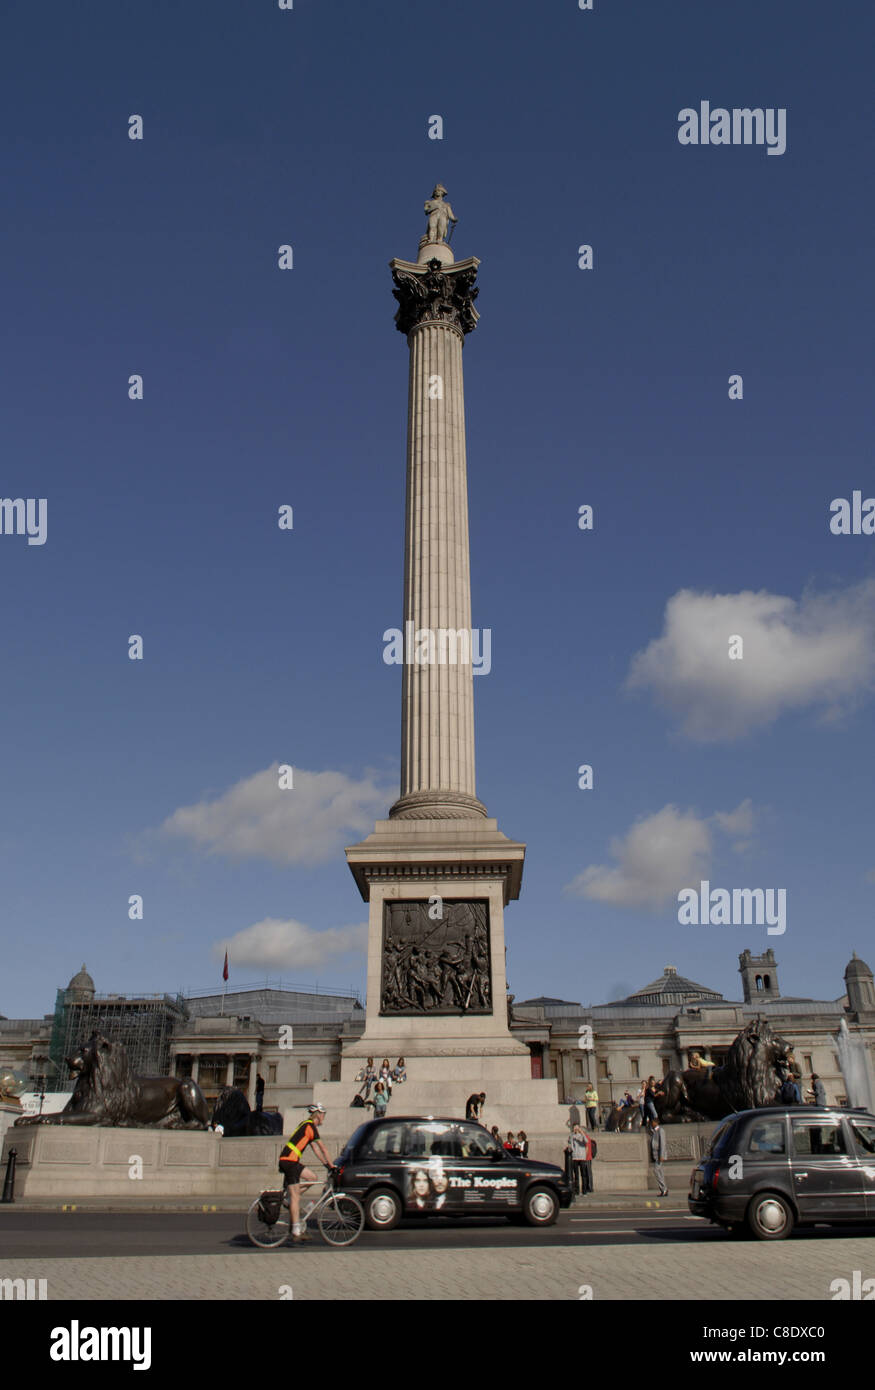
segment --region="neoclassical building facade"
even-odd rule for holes
[[[574,1002],[542,997],[514,1004],[514,1029],[541,1057],[559,1083],[562,1098],[580,1098],[587,1080],[594,1081],[604,1107],[628,1090],[635,1094],[642,1080],[689,1066],[694,1052],[719,1066],[739,1031],[759,1014],[792,1043],[806,1086],[813,1071],[824,1082],[829,1103],[845,1103],[847,1098],[837,1050],[836,1036],[843,1018],[852,1036],[861,1038],[867,1047],[871,1074],[875,1073],[875,987],[871,968],[855,954],[844,971],[845,992],[834,999],[820,1000],[781,995],[776,957],[771,948],[758,956],[745,949],[738,958],[743,997],[737,1001],[726,1000],[720,993],[680,975],[673,965],[666,966],[661,977],[625,998],[587,1009]]]
[[[34,1090],[57,1091],[71,1088],[62,1057],[96,1028],[126,1045],[137,1073],[191,1075],[212,1102],[223,1084],[240,1087],[254,1106],[257,1074],[265,1080],[264,1106],[289,1116],[312,1100],[314,1084],[340,1079],[341,1050],[364,1032],[365,1010],[355,995],[266,985],[212,995],[195,996],[98,994],[84,966],[57,995],[55,1011],[38,1019],[0,1019],[0,1067],[26,1072]],[[744,1025],[759,1014],[792,1043],[806,1086],[813,1071],[823,1080],[830,1103],[845,1103],[846,1091],[835,1040],[842,1020],[867,1049],[871,1075],[875,1073],[875,985],[871,968],[855,954],[844,971],[845,992],[827,1001],[782,995],[773,949],[758,955],[746,950],[738,957],[743,998],[735,1002],[683,976],[670,964],[659,978],[624,999],[590,1007],[571,1001],[544,997],[508,1004],[512,1033],[529,1048],[532,1077],[557,1077],[561,1099],[581,1099],[587,1080],[594,1080],[603,1109],[627,1090],[634,1095],[642,1079],[689,1066],[694,1052],[719,1065]]]

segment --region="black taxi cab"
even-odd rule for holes
[[[342,1189],[360,1197],[370,1230],[391,1231],[403,1218],[417,1216],[505,1216],[537,1227],[554,1224],[560,1209],[570,1206],[573,1193],[562,1168],[505,1151],[485,1128],[475,1122],[430,1116],[385,1118],[364,1123],[351,1135],[337,1161]]]
[[[736,1113],[721,1123],[711,1137],[706,1157],[693,1169],[688,1197],[689,1210],[734,1233],[750,1233],[762,1240],[785,1239],[796,1226],[875,1222],[875,1116],[862,1110],[804,1105],[767,1107]]]

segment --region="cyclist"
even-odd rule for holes
[[[318,1125],[324,1122],[326,1112],[322,1105],[315,1104],[308,1106],[308,1118],[298,1126],[288,1140],[280,1156],[279,1168],[284,1177],[284,1186],[289,1186],[289,1194],[293,1244],[310,1239],[300,1218],[300,1185],[302,1181],[308,1183],[316,1182],[315,1174],[303,1165],[303,1151],[312,1143],[315,1152],[329,1171],[334,1171],[327,1152],[319,1137]]]

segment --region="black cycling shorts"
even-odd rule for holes
[[[286,1161],[280,1164],[280,1170],[283,1174],[286,1185],[296,1185],[300,1184],[301,1176],[301,1171],[304,1165],[302,1161],[298,1161],[292,1162]]]

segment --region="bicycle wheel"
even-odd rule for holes
[[[320,1233],[325,1241],[334,1246],[342,1246],[349,1245],[357,1239],[363,1229],[365,1221],[364,1209],[357,1198],[348,1194],[331,1194],[320,1208],[318,1216],[318,1224]]]
[[[290,1215],[288,1205],[282,1204],[276,1222],[268,1223],[264,1221],[261,1208],[261,1196],[258,1196],[251,1205],[246,1215],[246,1232],[252,1243],[261,1248],[276,1248],[284,1243],[290,1233]]]

